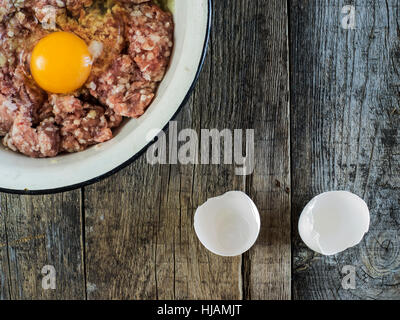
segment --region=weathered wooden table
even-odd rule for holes
[[[400,69],[400,1],[394,0],[215,0],[212,36],[207,60],[198,85],[189,102],[177,118],[179,128],[256,129],[255,173],[244,180],[234,174],[234,165],[148,165],[145,156],[111,178],[80,190],[47,196],[22,196],[1,194],[0,231],[0,298],[7,299],[266,299],[400,299],[400,111],[399,107]],[[346,189],[366,199],[372,214],[371,229],[359,246],[332,257],[324,257],[307,249],[298,237],[297,220],[303,207],[315,194],[332,189]],[[193,229],[194,210],[208,198],[234,189],[245,191],[254,199],[262,214],[262,228],[259,240],[249,252],[238,258],[222,258],[209,253],[199,244]],[[53,265],[57,272],[57,290],[43,290],[41,270],[44,265]],[[342,269],[346,264],[356,267],[356,290],[342,289]],[[354,5],[356,9],[355,30],[342,27],[344,5]]]

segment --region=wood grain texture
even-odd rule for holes
[[[240,101],[236,101],[235,105],[240,106],[247,105],[251,107],[247,110],[249,117],[246,121],[248,126],[255,129],[256,142],[255,147],[255,167],[254,174],[250,177],[247,192],[254,200],[257,205],[261,215],[261,231],[257,244],[245,255],[244,264],[244,271],[245,299],[291,299],[291,289],[290,192],[290,144],[289,130],[290,126],[289,111],[288,16],[286,1],[252,1],[253,10],[248,14],[249,3],[247,0],[246,5],[238,8],[246,21],[246,28],[240,31],[242,43],[246,44],[242,50],[238,52],[239,58],[234,62],[241,66],[245,60],[248,68],[239,69],[238,79],[245,84],[245,89]],[[252,48],[250,54],[248,46]]]
[[[399,231],[400,213],[400,164],[399,133],[400,118],[397,110],[399,103],[399,13],[399,1],[394,0],[380,1],[369,1],[365,0],[349,1],[316,0],[308,1],[292,0],[290,9],[291,25],[291,59],[292,187],[292,205],[294,245],[293,295],[295,299],[400,299],[400,235]],[[315,195],[327,190],[350,190],[365,199],[371,210],[371,229],[360,245],[335,256],[324,257],[308,250],[298,237],[297,227],[298,217],[305,204]],[[349,3],[356,6],[356,30],[346,30],[341,27],[341,8]],[[344,290],[340,284],[344,275],[340,272],[345,265],[355,265],[357,276],[355,290]]]
[[[72,192],[48,196],[21,196],[0,194],[0,201],[1,208],[0,223],[2,230],[0,237],[0,253],[1,297],[5,299],[81,299],[85,297],[83,267],[82,263],[80,238],[81,232],[80,190]],[[47,265],[54,266],[56,273],[56,290],[42,290],[42,268]]]
[[[5,217],[6,213],[5,209],[1,204],[1,197],[5,197],[2,195],[0,195],[0,300],[7,300],[11,299],[10,284],[9,264],[8,249],[8,242],[6,230],[6,224]]]
[[[142,158],[118,174],[105,181],[85,189],[86,232],[88,295],[88,299],[203,299],[208,298],[219,299],[240,298],[240,258],[226,259],[215,256],[205,250],[197,241],[193,228],[193,214],[196,206],[205,201],[207,196],[225,192],[225,182],[230,180],[229,175],[220,173],[217,166],[202,167],[198,166],[161,165],[153,166],[147,164],[145,155]],[[190,121],[195,96],[177,119],[181,127],[185,125],[185,118]]]
[[[208,58],[196,89],[190,101],[177,118],[179,129],[194,128],[200,138],[201,129],[255,129],[258,135],[256,158],[256,172],[251,180],[235,175],[235,165],[147,165],[145,156],[120,173],[105,181],[85,189],[88,298],[93,299],[239,299],[243,298],[290,299],[290,204],[289,197],[283,186],[289,186],[288,89],[287,50],[287,13],[285,4],[280,1],[252,1],[236,0],[228,6],[222,1],[214,1],[214,13],[213,28]],[[247,190],[255,199],[261,210],[263,227],[260,240],[250,254],[243,257],[229,258],[218,257],[205,250],[196,238],[193,227],[193,216],[196,208],[208,199],[231,190]],[[283,182],[281,190],[275,187],[276,178]],[[264,65],[267,57],[267,68],[258,69],[255,65]]]

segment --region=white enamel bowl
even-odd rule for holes
[[[12,193],[42,194],[63,191],[72,189],[93,183],[116,172],[135,160],[156,136],[159,131],[163,129],[185,103],[193,88],[202,66],[206,52],[210,28],[211,0],[174,0],[175,45],[170,68],[161,84],[154,102],[143,116],[137,120],[129,120],[112,140],[79,153],[62,155],[52,159],[34,159],[0,148],[0,191]]]

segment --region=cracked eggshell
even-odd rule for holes
[[[254,203],[245,193],[238,191],[231,191],[221,196],[210,199],[196,210],[194,221],[194,225],[195,231],[201,243],[210,251],[221,256],[238,256],[250,249],[254,244],[259,234],[260,228],[260,215]]]
[[[300,217],[298,227],[300,236],[307,246],[313,250],[324,255],[334,255],[360,243],[364,236],[369,231],[370,217],[369,210],[365,201],[356,195],[345,191],[335,191],[323,193],[312,199],[304,209]]]

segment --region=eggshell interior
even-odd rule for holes
[[[317,252],[326,255],[333,255],[359,244],[365,234],[369,230],[370,216],[368,207],[364,200],[349,192],[343,191],[335,191],[321,194],[310,201],[304,209],[299,220],[299,232],[302,239],[308,247]]]
[[[254,203],[245,193],[238,191],[231,191],[219,197],[210,199],[196,210],[194,221],[194,225],[196,233],[201,243],[210,251],[218,255],[225,256],[237,256],[249,250],[255,242],[258,236],[260,229],[260,218],[259,213]]]

